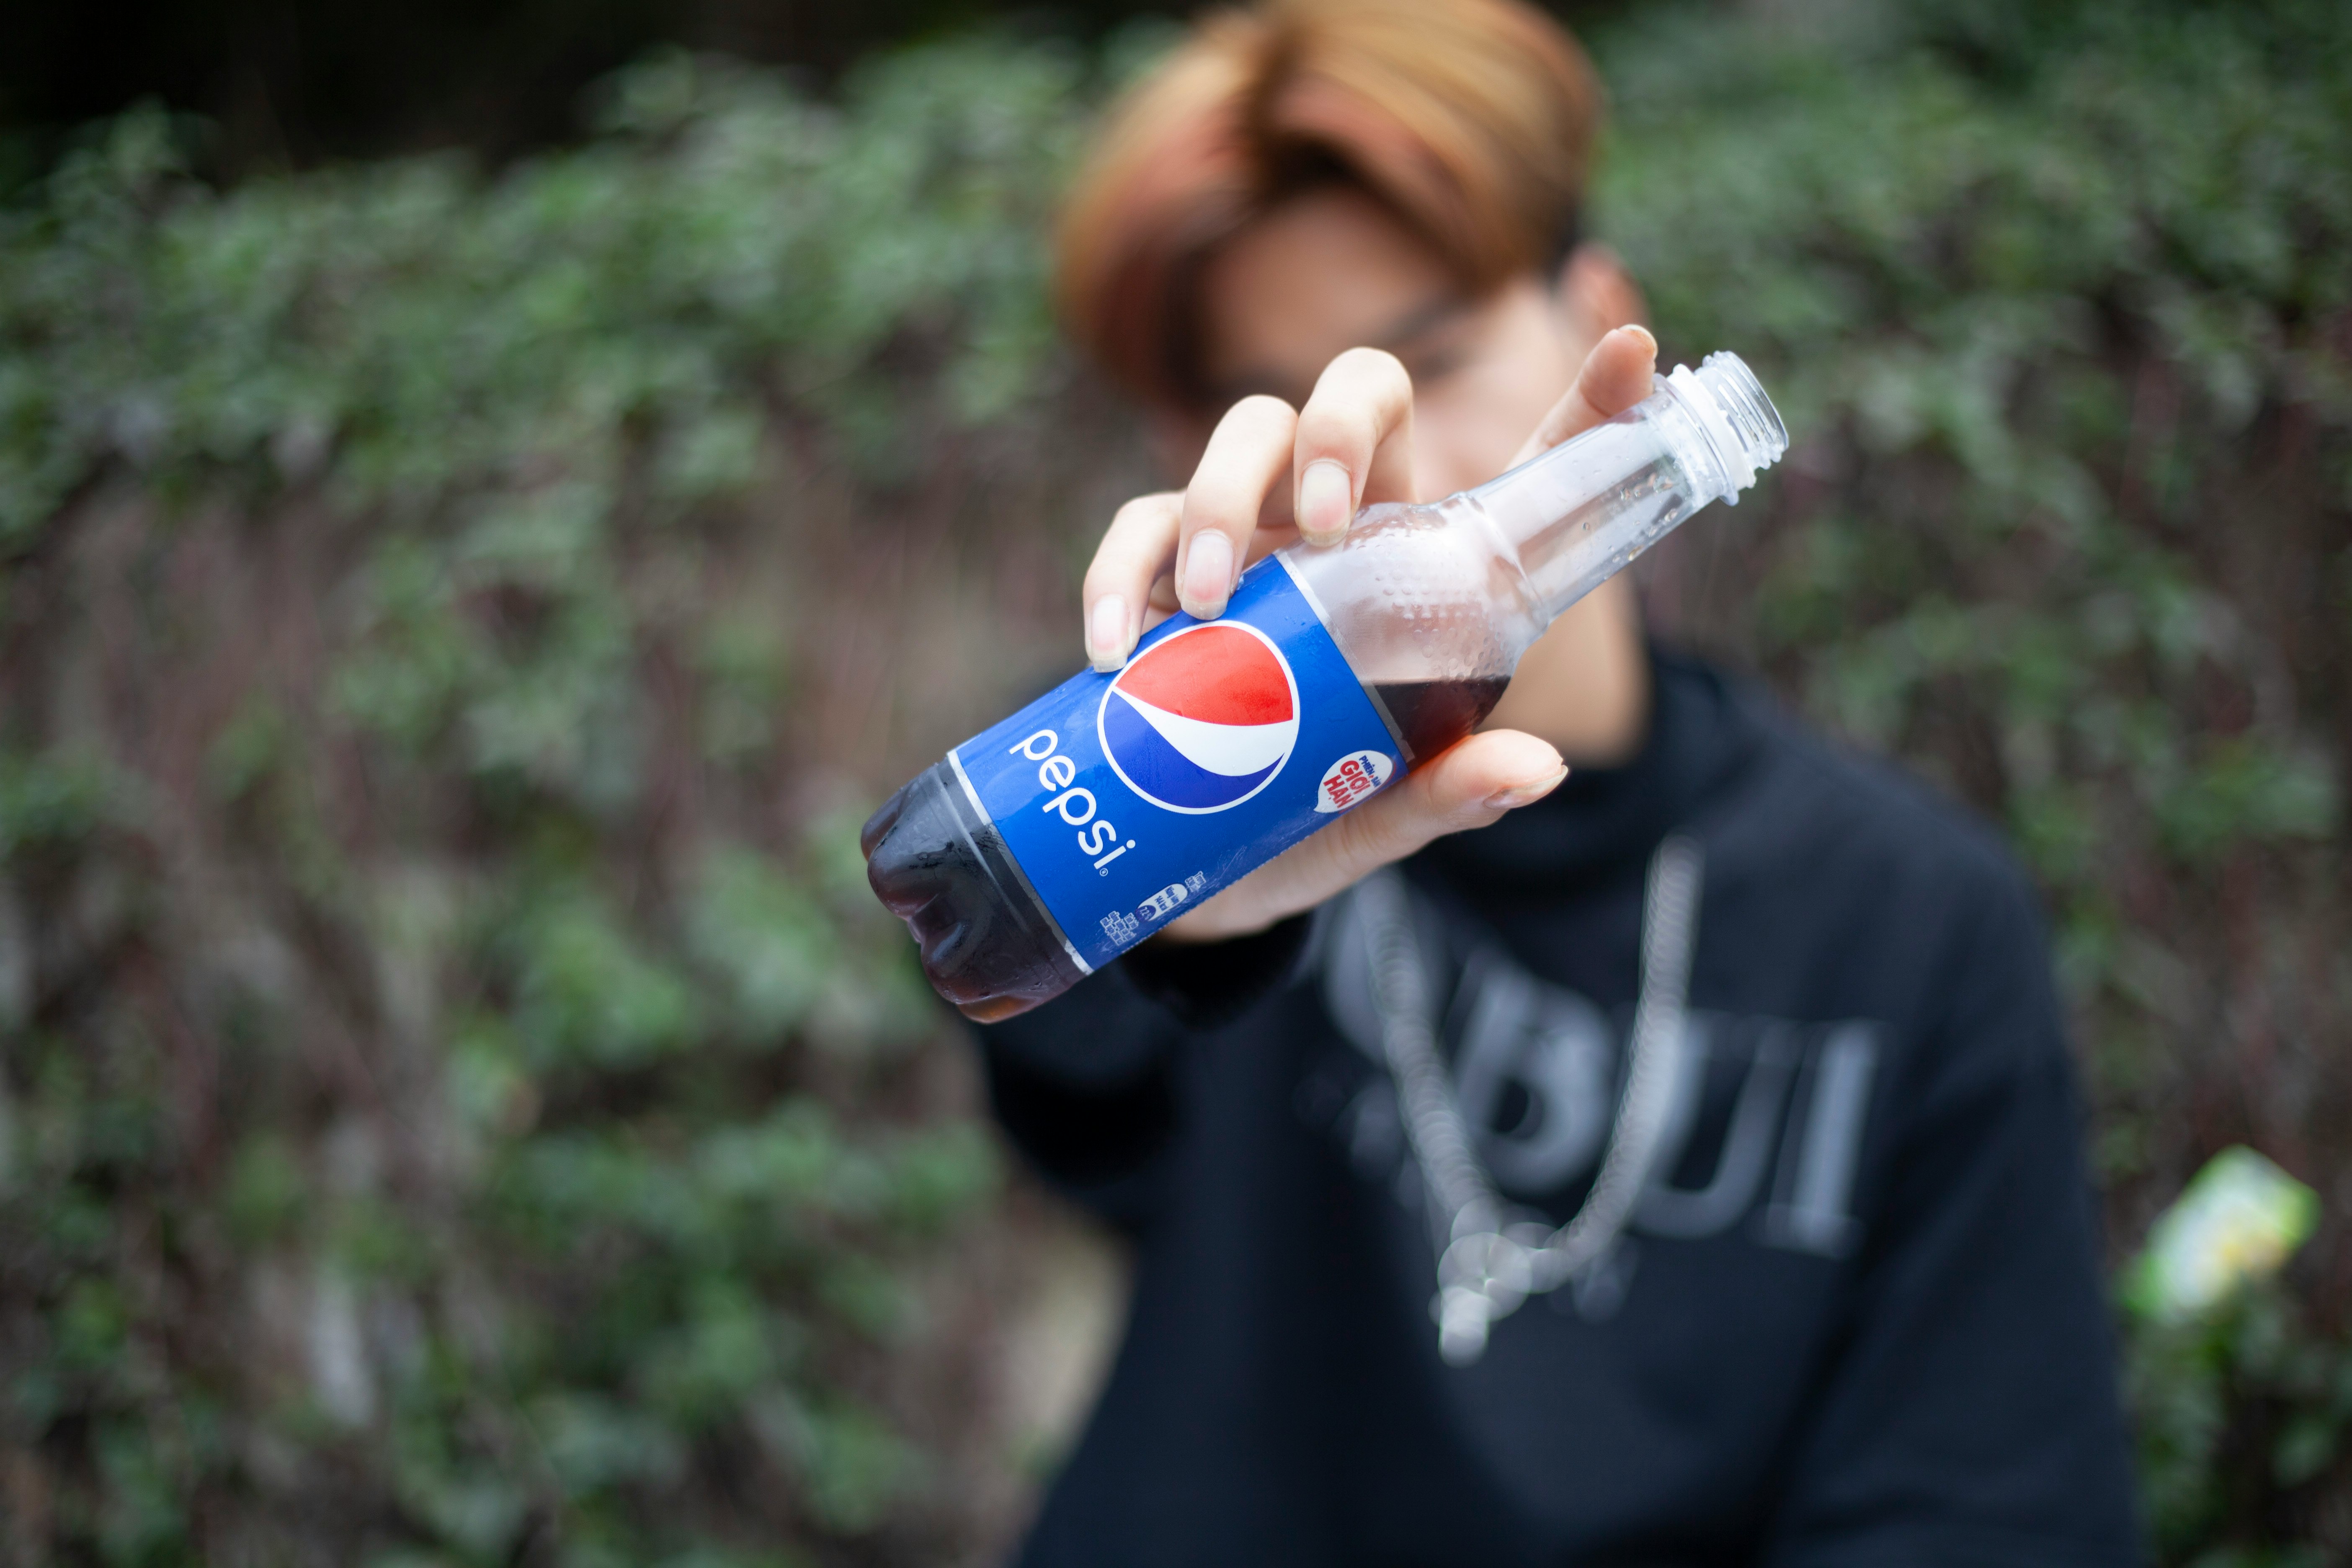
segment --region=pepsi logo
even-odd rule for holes
[[[1264,633],[1244,622],[1221,621],[1190,626],[1161,640],[1132,659],[1106,690],[1098,713],[1098,733],[1105,755],[1121,781],[1150,803],[1181,814],[1198,815],[1227,810],[1256,795],[1281,771],[1297,738],[1298,701],[1296,680],[1282,653]]]

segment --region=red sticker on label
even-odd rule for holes
[[[1326,771],[1319,784],[1314,809],[1320,814],[1342,812],[1378,790],[1391,776],[1395,766],[1391,758],[1380,752],[1368,750],[1349,753],[1332,763]]]

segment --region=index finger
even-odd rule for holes
[[[1327,366],[1298,416],[1294,459],[1295,519],[1302,537],[1314,545],[1337,542],[1360,508],[1379,502],[1415,500],[1411,453],[1412,388],[1409,374],[1395,355],[1376,349],[1358,348],[1342,353]]]
[[[1164,492],[1133,499],[1119,509],[1086,574],[1080,598],[1087,658],[1097,670],[1117,670],[1141,632],[1156,581],[1174,561],[1183,500],[1181,493]]]
[[[1289,465],[1298,416],[1279,398],[1261,395],[1242,399],[1220,421],[1181,499],[1174,582],[1181,608],[1200,620],[1221,616],[1248,555],[1248,545],[1282,470]]]

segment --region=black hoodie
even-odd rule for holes
[[[1028,1564],[2123,1564],[2138,1561],[2129,1471],[2074,1087],[2032,890],[1994,838],[1891,769],[1836,753],[1706,666],[1656,655],[1647,744],[1624,768],[1579,772],[1544,802],[1429,848],[1406,865],[1436,971],[1458,1097],[1504,1194],[1560,1223],[1588,1189],[1614,1110],[1633,998],[1644,864],[1668,830],[1695,836],[1706,854],[1679,1114],[1626,1235],[1598,1268],[1500,1321],[1481,1361],[1454,1370],[1436,1354],[1433,1228],[1383,1068],[1347,900],[1240,942],[1141,951],[1028,1016],[981,1031],[998,1115],[1045,1175],[1134,1237],[1138,1267],[1129,1332],[1092,1421],[1052,1489],[1022,1560]]]

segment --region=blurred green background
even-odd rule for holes
[[[855,826],[887,788],[1077,656],[1076,574],[1116,500],[1152,482],[1133,429],[1056,342],[1044,298],[1045,225],[1101,100],[1170,36],[1137,5],[1005,17],[912,1],[899,7],[426,7],[399,37],[319,7],[152,7],[109,45],[84,11],[27,22],[0,91],[0,1563],[846,1564],[993,1561],[1064,1441],[1116,1300],[1116,1271],[1017,1174],[984,1124],[971,1063],[864,889]],[[2320,1231],[2284,1271],[2183,1322],[2123,1321],[2152,1531],[2167,1563],[2313,1565],[2352,1560],[2352,959],[2343,778],[2352,746],[2352,10],[2342,5],[1790,0],[1574,10],[1614,97],[1592,226],[1643,279],[1669,355],[1736,346],[1780,397],[1798,442],[1782,471],[1645,564],[1644,596],[1668,634],[1756,670],[1826,728],[1905,760],[2011,832],[2052,909],[2118,1268],[2207,1155],[2252,1143],[2318,1190]]]

